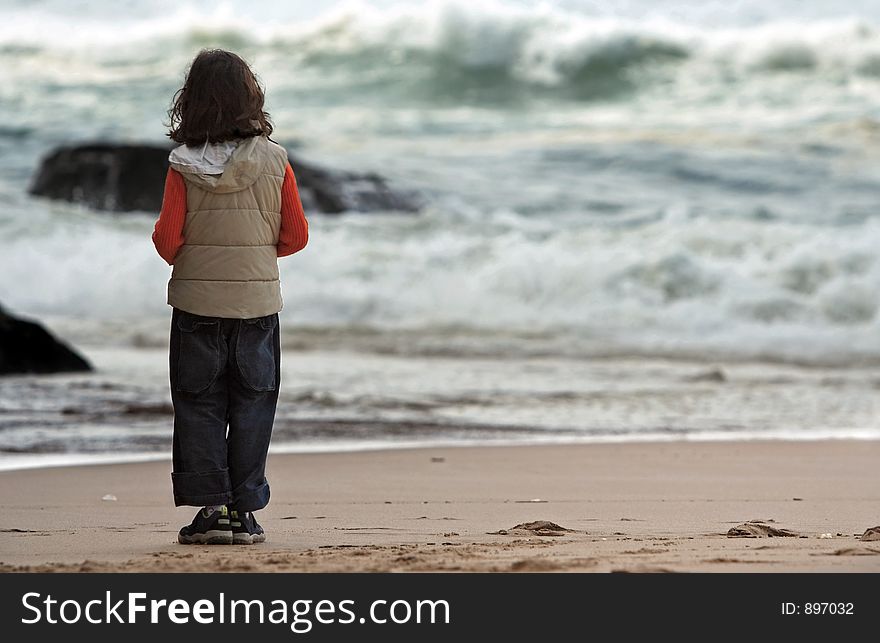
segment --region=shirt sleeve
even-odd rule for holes
[[[152,235],[152,239],[157,252],[169,265],[173,265],[175,257],[179,249],[184,243],[183,231],[187,208],[186,189],[184,179],[176,170],[169,168],[166,179],[162,207]]]
[[[294,173],[289,163],[286,168],[281,193],[281,225],[277,247],[277,256],[281,257],[293,254],[303,249],[308,242],[308,222],[303,211]]]

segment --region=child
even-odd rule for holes
[[[179,531],[180,544],[251,544],[265,541],[265,534],[252,513],[266,506],[270,496],[265,466],[280,384],[280,342],[278,313],[282,304],[277,258],[295,253],[307,245],[308,227],[286,151],[268,138],[274,130],[264,107],[264,94],[248,64],[237,55],[223,50],[203,50],[196,56],[170,110],[170,138],[181,145],[171,151],[162,209],[152,237],[158,253],[173,267],[166,300],[171,307],[170,380],[174,414],[172,479],[175,505],[201,506],[192,523]]]

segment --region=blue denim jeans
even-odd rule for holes
[[[237,319],[199,316],[174,308],[172,314],[170,344],[170,382],[174,410],[173,469],[172,477],[175,505],[204,506],[226,504],[238,511],[256,511],[268,505],[270,493],[265,474],[265,466],[280,386],[280,336],[277,314],[251,319]]]

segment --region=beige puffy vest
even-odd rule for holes
[[[277,255],[281,216],[281,189],[288,160],[286,150],[262,136],[241,140],[221,174],[205,174],[192,166],[171,162],[171,166],[182,174],[186,182],[187,210],[183,234],[185,242],[176,255],[172,275],[168,285],[168,305],[197,315],[249,319],[279,312],[282,307]]]

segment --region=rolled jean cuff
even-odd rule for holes
[[[227,468],[203,472],[172,472],[172,478],[175,506],[206,506],[228,504],[231,498],[231,484]]]
[[[264,479],[263,483],[254,489],[250,489],[244,493],[235,493],[230,504],[230,509],[243,512],[249,512],[258,511],[268,505],[270,494],[269,482]]]

